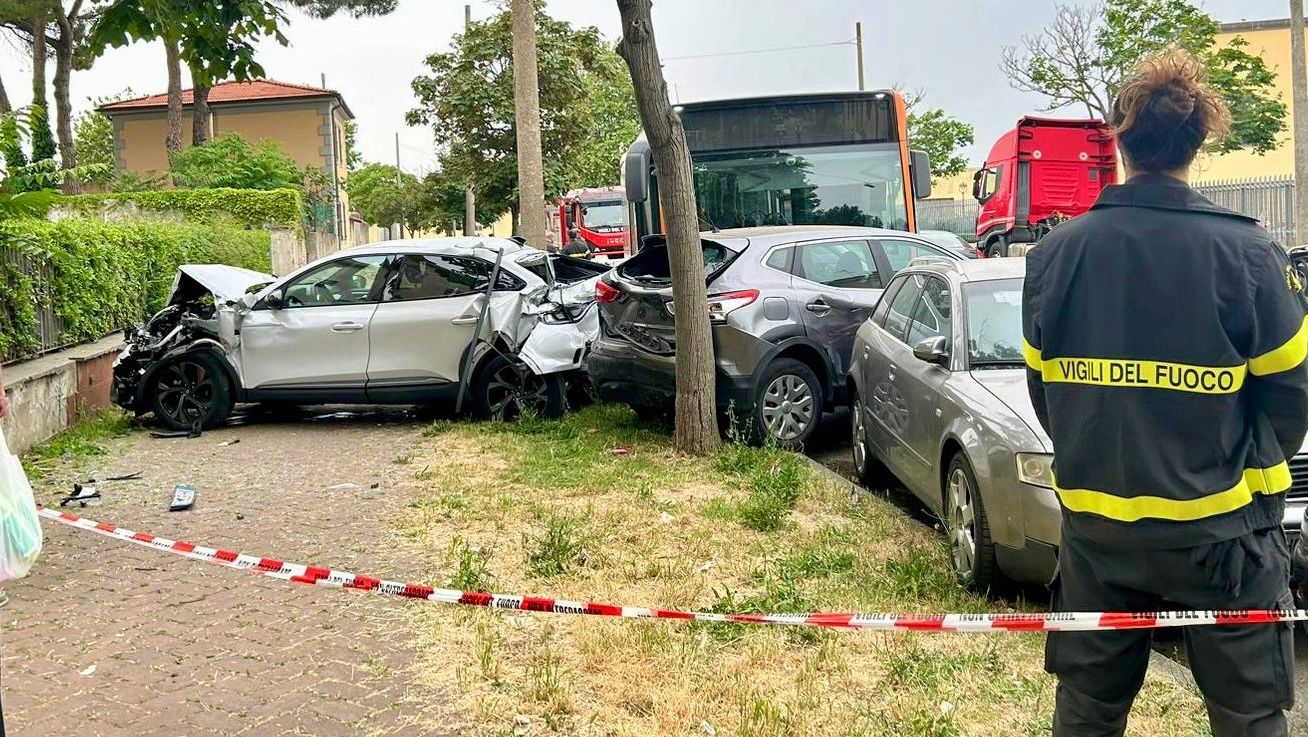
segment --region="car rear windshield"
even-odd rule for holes
[[[1024,361],[1022,349],[1022,292],[1023,284],[1020,278],[965,283],[962,287],[966,308],[967,337],[970,363],[972,367],[1021,365]]]
[[[648,246],[617,267],[617,273],[622,277],[646,283],[670,283],[670,269],[667,246],[663,241]],[[715,277],[738,256],[740,252],[719,242],[702,240],[701,245],[706,278],[710,280]]]

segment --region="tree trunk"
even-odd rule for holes
[[[60,37],[56,49],[56,70],[53,83],[56,112],[56,129],[60,152],[61,165],[64,170],[72,170],[78,165],[72,121],[72,111],[70,97],[70,80],[74,62],[75,44],[72,27],[66,18],[60,17]],[[64,192],[70,194],[80,191],[80,184],[75,177],[67,176],[64,182]]]
[[[193,135],[192,146],[200,146],[211,139],[210,112],[208,100],[210,85],[194,81],[195,77],[194,71],[192,75],[193,83]]]
[[[682,122],[671,106],[655,40],[651,16],[652,0],[617,0],[622,22],[623,38],[618,50],[630,70],[640,116],[659,172],[660,201],[665,217],[673,296],[675,304],[676,381],[675,444],[679,451],[707,455],[720,447],[715,390],[715,364],[690,152]]]
[[[3,83],[3,79],[0,77],[0,114],[6,114],[12,112],[12,107]]]
[[[45,42],[45,16],[44,9],[39,9],[33,20],[32,49],[33,73],[33,104],[44,107],[47,103],[47,46]]]
[[[183,109],[181,79],[181,68],[179,42],[176,38],[166,38],[164,42],[167,58],[168,87],[167,92],[167,120],[166,149],[170,154],[182,151],[182,115]]]
[[[536,9],[534,0],[512,0],[513,71],[514,75],[515,123],[517,147],[520,232],[531,246],[544,249],[544,237],[547,226],[545,219],[543,168],[536,37]]]
[[[1308,60],[1305,56],[1305,26],[1303,0],[1290,0],[1291,20],[1290,24],[1292,79],[1292,104],[1293,148],[1295,152],[1295,178],[1297,185],[1295,189],[1295,237],[1294,246],[1308,244]]]

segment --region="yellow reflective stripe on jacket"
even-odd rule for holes
[[[1065,358],[1041,359],[1039,369],[1045,383],[1068,383],[1118,387],[1135,387],[1163,389],[1205,394],[1230,394],[1239,391],[1243,384],[1247,370],[1246,366],[1216,367],[1127,359]],[[1028,353],[1027,359],[1030,366],[1031,357]]]
[[[1235,511],[1251,503],[1255,494],[1273,495],[1285,492],[1291,485],[1291,475],[1287,463],[1283,462],[1269,469],[1246,469],[1240,482],[1231,488],[1190,500],[1178,500],[1155,496],[1122,497],[1106,492],[1078,489],[1061,489],[1055,484],[1055,490],[1064,507],[1073,512],[1091,513],[1122,522],[1135,522],[1146,518],[1173,521],[1193,521]]]
[[[1263,376],[1281,373],[1288,371],[1302,364],[1308,356],[1308,316],[1304,321],[1297,333],[1285,343],[1273,350],[1260,356],[1252,358],[1248,361],[1249,371],[1256,376]]]
[[[1040,349],[1033,347],[1024,337],[1023,342],[1023,348],[1025,360],[1028,367],[1038,372],[1042,371],[1042,355]]]

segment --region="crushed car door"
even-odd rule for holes
[[[457,384],[465,350],[472,341],[493,264],[483,259],[468,255],[406,254],[396,258],[393,268],[389,269],[381,293],[381,301],[372,320],[371,333],[372,346],[368,366],[368,393],[371,401],[403,401],[406,396],[420,398],[428,392],[437,393]],[[499,289],[522,289],[526,284],[503,269],[499,278]]]
[[[366,382],[369,347],[369,325],[377,306],[378,277],[386,259],[383,255],[338,258],[278,286],[269,296],[280,293],[280,307],[269,308],[267,295],[242,319],[240,341],[241,371],[244,387],[255,394],[323,394],[341,401],[362,399]]]
[[[807,334],[827,351],[830,362],[840,378],[834,383],[842,386],[849,367],[854,339],[860,326],[870,315],[879,298],[884,285],[868,242],[864,240],[798,243],[792,267],[792,286],[797,301],[802,307],[803,320]]]

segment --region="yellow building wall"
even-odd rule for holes
[[[1192,170],[1192,179],[1198,182],[1220,180],[1294,176],[1294,165],[1290,129],[1293,114],[1291,56],[1290,45],[1291,37],[1288,27],[1250,30],[1221,34],[1217,42],[1224,46],[1237,36],[1249,42],[1244,51],[1261,57],[1269,68],[1276,74],[1275,83],[1276,92],[1288,109],[1286,132],[1281,136],[1281,146],[1266,154],[1260,155],[1247,151],[1239,151],[1219,156],[1200,155]]]
[[[312,107],[302,109],[288,110],[227,112],[215,109],[214,120],[214,136],[236,133],[253,144],[262,139],[275,139],[300,168],[312,167],[329,172],[328,162],[321,152],[324,142],[318,131],[323,123],[323,117],[318,110]]]
[[[166,115],[145,117],[123,117],[117,145],[123,171],[145,176],[152,174],[165,174],[170,168],[165,143],[168,129]],[[189,133],[193,126],[190,114],[184,114],[182,120],[183,140],[189,141]]]
[[[955,200],[972,198],[972,185],[975,168],[969,168],[963,172],[954,176],[941,178],[933,180],[932,191],[929,200],[947,199]]]

